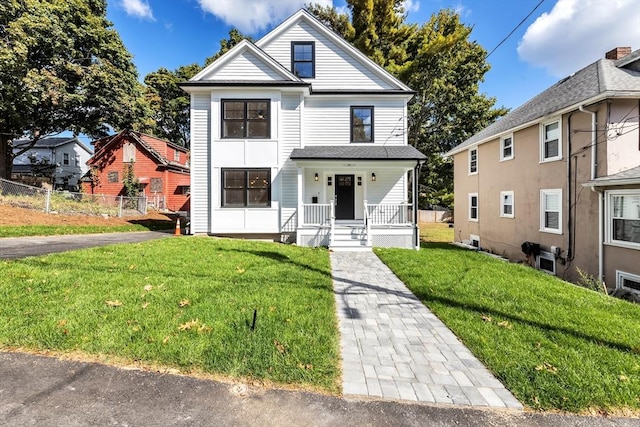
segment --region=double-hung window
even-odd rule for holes
[[[470,175],[478,173],[478,150],[477,148],[473,148],[468,151],[468,163],[469,169],[468,167],[469,173]]]
[[[476,193],[471,193],[468,195],[468,199],[469,213],[468,217],[470,221],[478,221],[479,214],[478,209],[478,194]]]
[[[234,139],[255,138],[270,138],[270,101],[265,99],[249,100],[234,99],[232,100],[222,100],[222,138]]]
[[[500,143],[500,159],[501,161],[513,159],[514,155],[513,139],[513,135],[509,135],[501,138]]]
[[[501,217],[514,218],[514,191],[502,191],[500,194],[501,203],[500,201],[501,208],[500,215]]]
[[[270,169],[222,169],[222,207],[270,207],[270,186],[271,182],[270,175]]]
[[[546,232],[558,234],[562,234],[562,189],[544,189],[540,191],[540,230]]]
[[[315,46],[314,42],[294,42],[291,43],[291,55],[292,73],[300,78],[315,78]]]
[[[616,190],[606,192],[607,196],[606,200],[608,205],[607,214],[607,242],[631,247],[640,248],[640,190]]]
[[[69,154],[67,153],[63,153],[63,164],[65,165],[69,165],[70,161],[69,158]]]
[[[357,143],[358,142],[374,142],[374,107],[370,106],[351,106],[351,142]]]
[[[561,134],[560,121],[556,119],[556,121],[545,123],[541,125],[540,159],[541,162],[560,160],[562,156]]]

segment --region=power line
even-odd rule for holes
[[[487,58],[494,52],[513,34],[537,9],[545,0],[540,0],[538,4],[529,12],[526,17],[521,20],[519,24],[515,27],[513,29],[503,40],[498,43],[498,45],[493,48],[489,54],[488,53],[485,59]]]

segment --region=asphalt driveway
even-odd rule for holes
[[[9,259],[43,255],[50,253],[63,252],[71,250],[102,246],[119,243],[135,243],[167,237],[171,235],[169,232],[130,232],[124,233],[87,234],[81,235],[62,235],[39,237],[0,238],[0,259]]]

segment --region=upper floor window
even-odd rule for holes
[[[625,246],[636,247],[640,248],[640,190],[618,190],[616,191],[608,191],[606,201],[608,205],[606,222],[607,224],[607,242],[620,244]]]
[[[63,164],[65,165],[69,165],[70,161],[69,158],[69,154],[67,153],[63,153]]]
[[[270,169],[222,169],[222,207],[270,207]]]
[[[135,145],[129,142],[126,142],[123,146],[123,162],[127,163],[130,162],[135,162]]]
[[[237,100],[222,100],[222,138],[236,139],[243,138],[270,138],[270,104],[269,100]]]
[[[178,150],[174,150],[174,160],[179,162],[180,160],[180,152]]]
[[[351,142],[373,142],[374,140],[373,128],[374,116],[374,107],[359,107],[351,107]]]
[[[476,174],[478,171],[478,152],[477,148],[474,148],[469,150],[469,174]]]
[[[80,157],[79,155],[75,155],[75,166],[78,167],[80,166]]]
[[[542,162],[560,160],[562,157],[561,134],[560,121],[558,120],[548,123],[542,124],[541,129],[540,160]]]
[[[500,145],[500,161],[513,159],[514,155],[513,142],[513,136],[509,135],[501,138]]]
[[[291,53],[292,73],[300,78],[315,78],[315,43],[311,41],[309,42],[291,42]]]
[[[562,189],[547,189],[541,190],[540,213],[540,230],[546,232],[561,234],[562,232]]]

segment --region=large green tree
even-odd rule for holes
[[[506,113],[505,108],[494,108],[495,99],[480,93],[479,86],[490,67],[486,60],[486,50],[470,38],[472,29],[460,22],[459,16],[452,10],[444,9],[432,15],[429,21],[421,25],[407,24],[402,0],[346,0],[351,16],[337,13],[334,9],[313,5],[307,6],[319,19],[380,65],[385,68],[414,90],[416,94],[409,105],[409,142],[429,157],[420,176],[420,204],[430,203],[450,206],[453,201],[453,164],[443,154]]]
[[[14,155],[11,140],[22,137],[32,138],[34,143],[38,138],[68,130],[96,137],[105,135],[110,127],[119,128],[132,126],[140,114],[141,87],[137,81],[137,74],[130,55],[112,25],[106,18],[106,5],[104,0],[3,0],[0,4],[0,178],[9,176]]]

